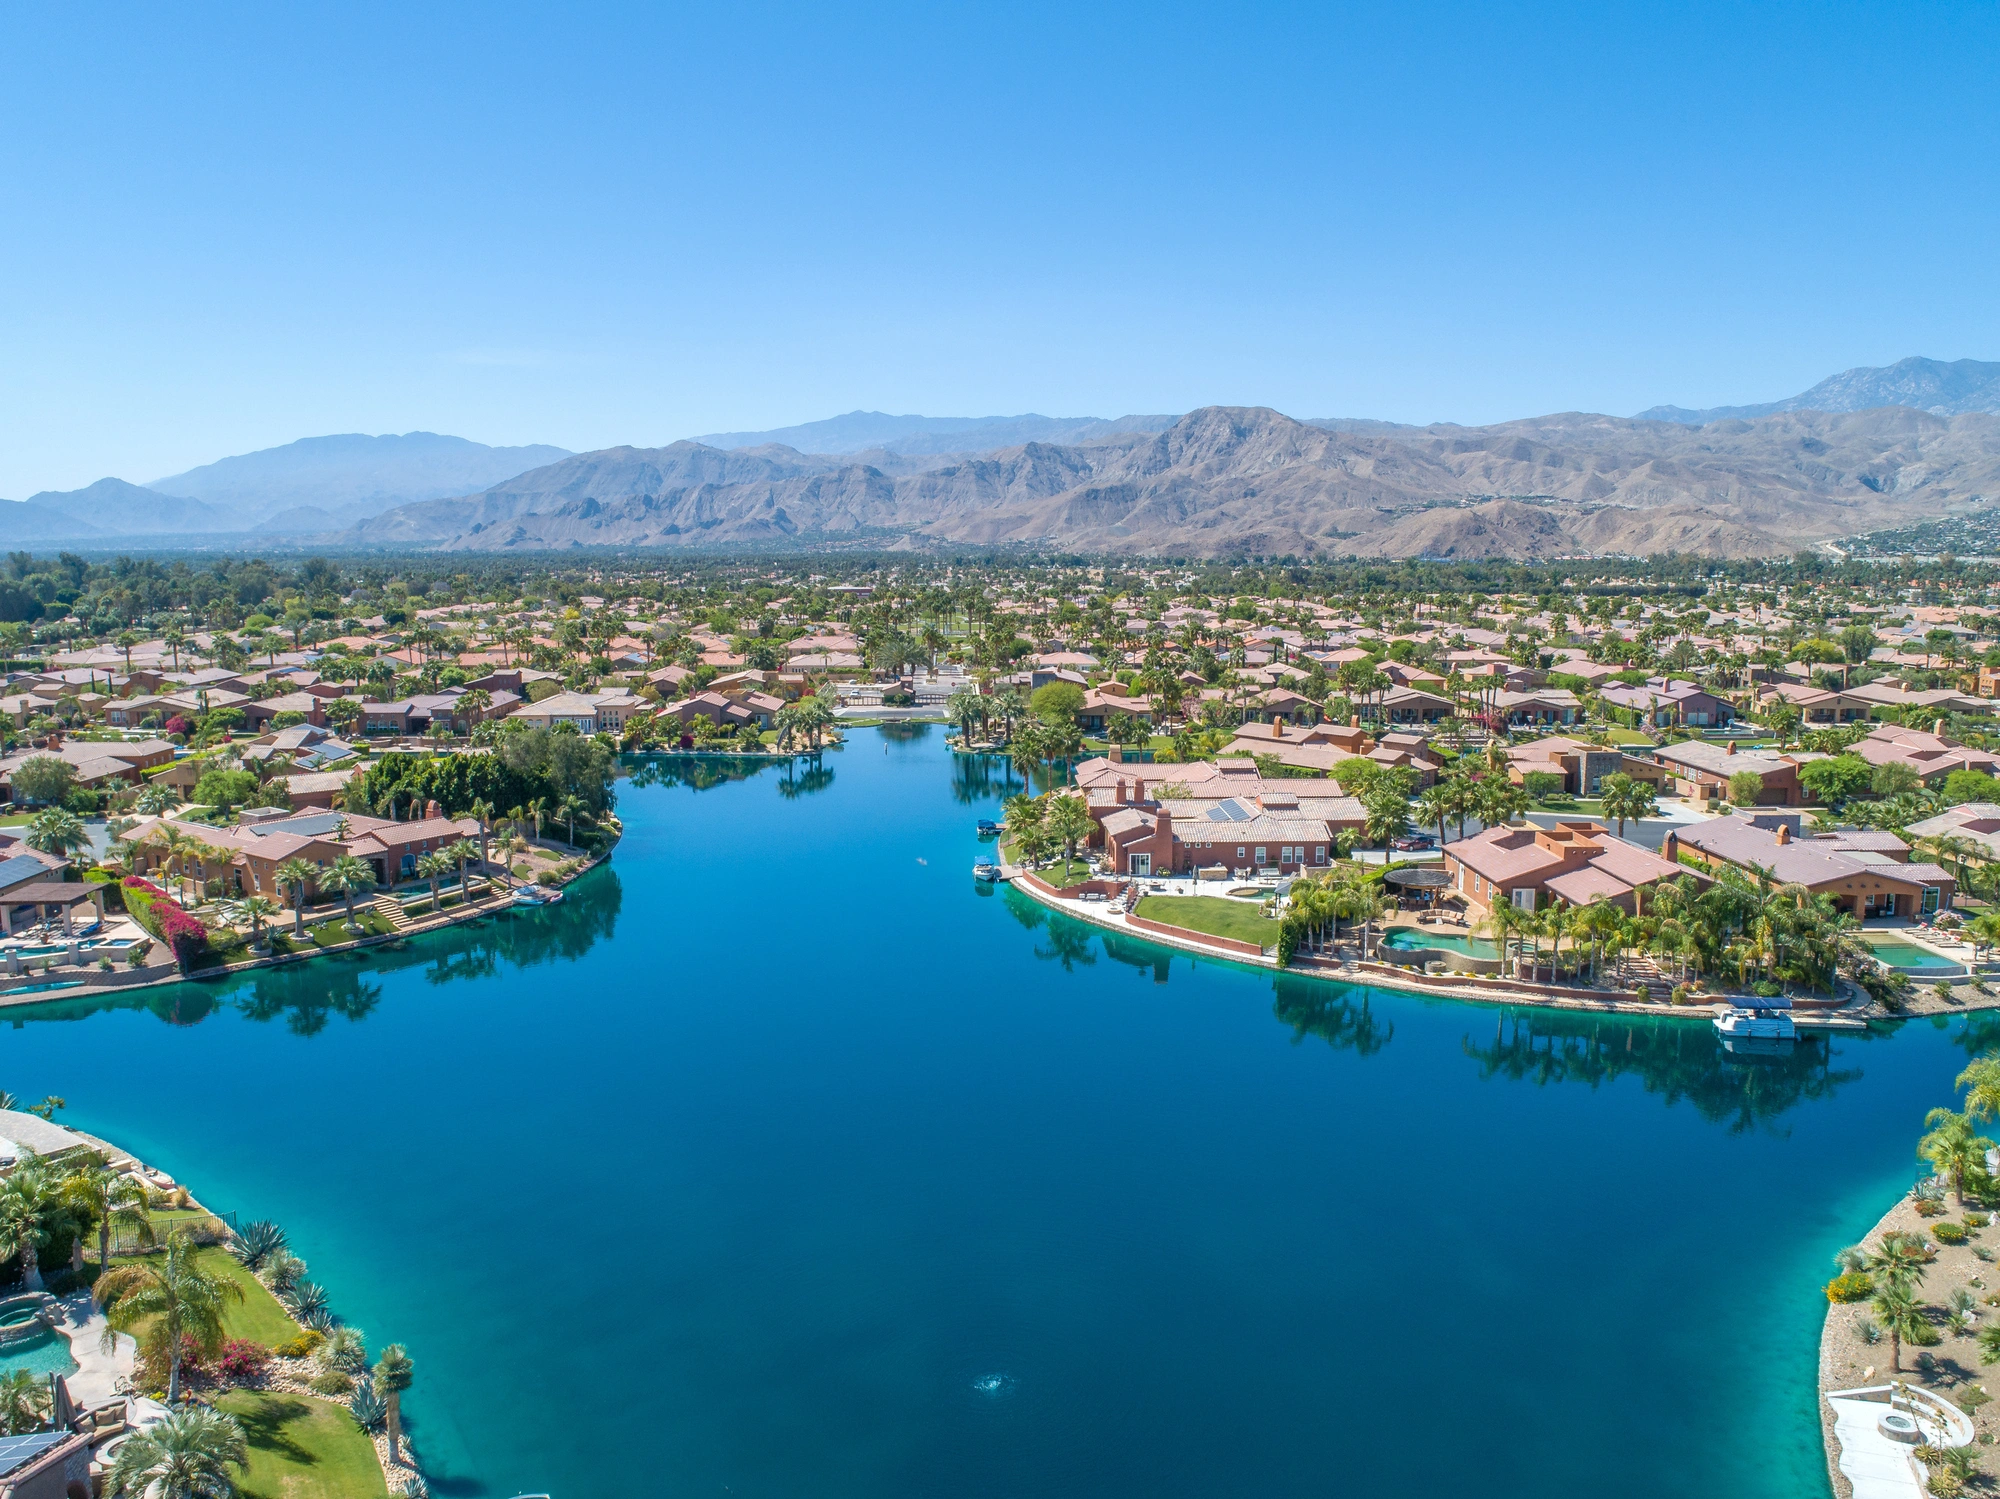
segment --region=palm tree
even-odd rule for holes
[[[63,807],[50,807],[37,814],[30,825],[25,842],[32,848],[65,856],[88,845],[88,837],[81,819]]]
[[[416,874],[429,882],[431,892],[433,914],[441,909],[440,880],[453,871],[454,865],[452,858],[444,849],[420,855],[416,863]]]
[[[295,857],[282,862],[275,871],[275,879],[280,889],[284,891],[291,902],[295,918],[294,937],[299,940],[304,939],[303,908],[308,888],[313,885],[320,873],[318,866],[302,858]]]
[[[575,796],[564,796],[557,807],[557,814],[565,818],[568,826],[568,843],[572,848],[576,847],[575,826],[577,814],[589,812],[588,805]]]
[[[43,1286],[38,1253],[48,1240],[54,1186],[44,1162],[33,1153],[24,1151],[19,1165],[0,1187],[0,1258],[20,1257],[22,1284],[29,1291],[40,1291]]]
[[[384,1397],[387,1407],[387,1429],[391,1464],[400,1462],[400,1396],[412,1384],[414,1371],[413,1362],[401,1344],[391,1344],[384,1348],[373,1372],[374,1389]]]
[[[135,803],[136,810],[150,816],[158,816],[171,809],[179,800],[177,790],[161,780],[153,780],[139,794]]]
[[[185,1229],[176,1228],[167,1235],[165,1254],[113,1269],[98,1279],[94,1294],[106,1317],[105,1343],[108,1349],[115,1333],[129,1331],[143,1323],[148,1345],[165,1350],[170,1360],[167,1403],[171,1408],[178,1400],[183,1351],[190,1343],[204,1354],[216,1353],[224,1339],[223,1314],[226,1305],[244,1300],[243,1286],[225,1276],[211,1274],[198,1262],[198,1248]]]
[[[1651,785],[1619,772],[1604,777],[1600,784],[1602,812],[1617,823],[1617,834],[1622,840],[1625,822],[1639,820],[1657,813],[1657,797]]]
[[[488,843],[494,812],[492,804],[488,800],[480,799],[474,801],[469,810],[478,823],[478,854],[479,864],[483,873],[488,863]]]
[[[109,1168],[99,1156],[91,1164],[78,1168],[63,1179],[60,1189],[63,1199],[81,1219],[98,1225],[100,1270],[110,1266],[111,1235],[114,1224],[133,1226],[142,1245],[150,1247],[154,1241],[144,1189],[134,1180]]]
[[[1964,1184],[1967,1173],[1983,1171],[1987,1150],[1995,1145],[1992,1140],[1975,1134],[1970,1112],[1962,1114],[1947,1108],[1935,1108],[1925,1117],[1926,1132],[1919,1144],[1918,1153],[1932,1165],[1939,1175],[1949,1180],[1958,1206],[1964,1207]]]
[[[373,889],[378,883],[372,865],[352,853],[336,858],[320,875],[320,887],[343,896],[346,912],[346,925],[349,930],[355,929],[354,902],[356,895]]]
[[[1063,842],[1065,854],[1065,878],[1068,864],[1074,860],[1076,845],[1080,842],[1087,841],[1094,825],[1083,796],[1070,794],[1051,797],[1047,807],[1046,824],[1051,834]]]
[[[1885,1284],[1876,1293],[1871,1302],[1871,1307],[1882,1329],[1890,1335],[1892,1344],[1892,1370],[1900,1372],[1900,1349],[1905,1340],[1915,1341],[1921,1338],[1928,1324],[1924,1309],[1906,1285]]]
[[[170,1413],[154,1425],[127,1438],[118,1453],[109,1476],[107,1492],[142,1499],[233,1499],[240,1492],[229,1469],[246,1467],[249,1455],[243,1430],[234,1416],[199,1405]]]
[[[0,1375],[0,1435],[16,1436],[39,1432],[48,1418],[51,1400],[51,1387],[43,1377],[28,1369],[17,1368]]]

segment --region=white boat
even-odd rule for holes
[[[1712,1021],[1718,1034],[1727,1039],[1791,1039],[1797,1037],[1797,1029],[1787,1004],[1781,1006],[1776,1002],[1767,1002],[1753,1007],[1733,1007]]]

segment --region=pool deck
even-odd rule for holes
[[[1423,974],[1391,964],[1357,960],[1297,959],[1281,971],[1271,950],[1251,953],[1248,945],[1151,922],[1142,926],[1107,903],[1066,899],[1032,872],[1009,864],[1003,871],[1014,887],[1043,906],[1101,928],[1117,931],[1134,939],[1244,966],[1290,974],[1482,1003],[1706,1021],[1718,1012],[1715,1004],[1677,1006],[1669,1003],[1643,1002],[1602,990],[1534,985],[1519,980]],[[1857,1016],[1829,1014],[1795,1016],[1801,1030],[1863,1031],[1868,1023]],[[1214,882],[1213,888],[1184,893],[1221,894],[1239,882]]]

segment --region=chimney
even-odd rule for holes
[[[1358,713],[1350,714],[1349,727],[1358,729],[1360,726],[1360,721]]]
[[[1114,742],[1108,747],[1107,758],[1113,763],[1123,763],[1123,746]]]
[[[1780,846],[1786,846],[1791,840],[1791,828],[1789,823],[1780,822],[1775,830],[1775,843]]]
[[[1726,745],[1726,754],[1732,755],[1736,753],[1737,746],[1735,741],[1731,740]]]
[[[1280,719],[1274,718],[1272,725],[1274,739],[1280,739],[1284,738],[1285,732],[1284,720]]]
[[[1117,805],[1124,805],[1127,801],[1127,783],[1121,776],[1116,783],[1115,796]]]
[[[441,818],[443,814],[440,804],[434,799],[427,802],[424,815],[426,819],[436,819]]]
[[[1933,732],[1936,736],[1941,738],[1944,736],[1947,725],[1947,721],[1942,718],[1935,720]]]
[[[1133,803],[1143,803],[1146,799],[1146,784],[1142,777],[1136,777],[1133,783]]]
[[[1670,862],[1678,862],[1679,846],[1677,834],[1669,829],[1661,847],[1661,857]]]

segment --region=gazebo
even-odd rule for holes
[[[1422,892],[1431,904],[1436,904],[1437,892],[1449,888],[1450,878],[1442,868],[1426,867],[1412,867],[1387,871],[1384,882],[1396,887],[1404,894]]]
[[[84,903],[94,903],[99,921],[105,916],[103,885],[96,883],[73,883],[54,881],[33,881],[19,885],[0,893],[0,933],[10,938],[14,935],[13,912],[20,905],[33,905],[37,921],[44,919],[49,907],[60,907],[62,914],[62,927],[65,937],[74,935],[73,914],[75,907]]]

